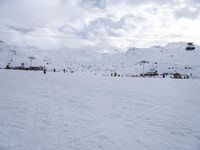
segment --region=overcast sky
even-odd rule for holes
[[[200,4],[199,0],[0,0],[0,39],[14,44],[23,45],[31,45],[45,48],[74,47],[93,46],[99,48],[119,47],[122,48],[130,46],[142,47],[146,47],[154,45],[162,45],[169,42],[186,41],[192,41],[200,45]]]

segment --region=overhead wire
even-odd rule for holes
[[[52,38],[69,39],[91,39],[97,39],[110,38],[112,40],[117,39],[126,39],[128,40],[130,38],[143,38],[148,39],[150,38],[162,40],[163,39],[171,39],[173,38],[178,39],[176,38],[181,39],[196,40],[200,38],[200,36],[182,35],[163,35],[153,34],[155,35],[147,34],[140,34],[122,33],[117,33],[93,32],[94,33],[88,32],[82,32],[84,31],[78,32],[73,32],[75,33],[69,32],[63,32],[60,34],[51,34],[43,32],[38,33],[28,32],[20,32],[6,31],[0,30],[0,33],[7,34],[9,34],[21,36],[46,37]]]

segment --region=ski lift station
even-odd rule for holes
[[[188,42],[186,48],[187,51],[191,51],[195,50],[195,47],[193,43],[192,42]]]

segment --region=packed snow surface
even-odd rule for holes
[[[98,76],[94,76],[87,74],[80,74],[48,73],[36,72],[16,71],[0,70],[0,150],[200,150],[200,80],[188,80],[127,78],[115,78]]]

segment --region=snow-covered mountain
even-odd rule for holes
[[[128,48],[128,50],[127,51],[122,53],[118,53],[112,56],[111,55],[109,59],[110,63],[116,62],[115,63],[125,66],[124,69],[135,70],[136,74],[139,72],[141,73],[142,72],[142,68],[140,63],[139,62],[144,60],[150,62],[147,64],[145,64],[146,71],[148,71],[152,69],[152,68],[157,70],[160,72],[165,73],[172,72],[191,73],[200,74],[200,47],[196,45],[196,49],[193,51],[186,51],[185,49],[188,43],[184,42],[180,42],[178,43],[170,43],[165,46],[155,46],[148,48]]]
[[[12,63],[10,64],[14,66],[18,65],[18,67],[21,63],[25,63],[27,65],[38,65],[43,66],[48,64],[49,65],[60,67],[66,65],[67,63],[71,63],[88,62],[95,61],[100,55],[101,57],[100,53],[94,51],[94,50],[90,48],[80,49],[82,50],[76,49],[72,49],[65,47],[64,47],[57,49],[38,49],[40,48],[30,46],[20,47],[9,44],[1,40],[0,45],[0,63],[1,67],[5,66],[10,62]],[[33,58],[31,63],[30,57],[34,57]],[[12,52],[15,51],[15,53]]]
[[[143,65],[141,65],[140,61],[149,61],[144,66],[145,72],[152,70],[156,70],[160,73],[180,72],[187,74],[193,74],[200,75],[200,46],[195,45],[196,49],[193,51],[186,51],[185,49],[188,43],[184,42],[174,43],[170,43],[165,46],[155,46],[148,48],[138,48],[132,47],[128,48],[125,52],[114,50],[116,52],[114,54],[102,53],[92,47],[87,47],[80,49],[72,49],[64,47],[59,49],[38,49],[40,48],[30,46],[20,47],[9,44],[3,41],[0,41],[0,66],[1,68],[5,67],[10,61],[12,66],[18,66],[23,63],[28,66],[31,65],[45,66],[49,68],[56,68],[60,69],[69,67],[69,65],[77,69],[75,70],[80,70],[81,66],[85,65],[91,69],[90,71],[94,70],[108,74],[113,71],[125,74],[139,74],[143,72]],[[35,59],[30,59],[30,57],[33,58]],[[86,67],[84,66],[82,69]]]

